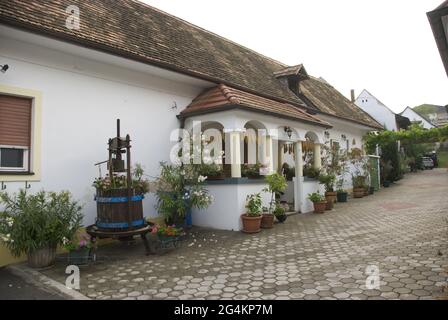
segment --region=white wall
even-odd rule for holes
[[[365,90],[364,89],[355,101],[355,104],[367,113],[388,130],[397,131],[397,126],[395,117],[395,113],[393,112],[387,107],[377,99]]]
[[[314,206],[312,202],[308,199],[308,195],[315,192],[319,191],[323,196],[325,192],[325,191],[323,186],[319,184],[317,180],[309,180],[307,181],[303,181],[302,183],[302,187],[303,191],[301,193],[302,198],[300,210],[301,210],[301,213],[306,213],[313,212],[314,210]]]
[[[193,225],[205,227],[211,227],[217,229],[238,231],[242,229],[241,215],[247,211],[245,207],[247,194],[248,195],[261,192],[263,204],[264,207],[269,207],[270,198],[270,194],[261,191],[267,185],[263,183],[255,183],[253,184],[234,184],[208,185],[207,188],[212,196],[214,197],[214,201],[211,206],[204,210],[193,210],[192,215]]]
[[[413,122],[420,122],[423,126],[424,128],[429,129],[434,128],[434,126],[414,111],[408,107],[400,114],[403,116],[409,118],[410,121]]]
[[[0,58],[1,64],[7,63],[10,67],[6,74],[0,74],[0,82],[5,85],[42,91],[42,181],[31,183],[31,191],[42,190],[68,190],[84,204],[85,224],[93,224],[96,213],[92,183],[99,171],[93,164],[107,159],[107,139],[116,135],[115,120],[121,118],[122,135],[129,133],[132,140],[132,163],[138,162],[143,165],[148,175],[155,176],[159,173],[159,161],[169,160],[169,152],[172,145],[169,140],[170,132],[180,126],[176,116],[192,99],[204,89],[205,84],[179,76],[178,80],[170,73],[163,79],[161,70],[156,76],[152,69],[146,70],[144,64],[139,67],[125,59],[115,60],[118,64],[107,64],[88,59],[80,55],[71,55],[61,52],[67,50],[78,53],[75,48],[56,42],[50,42],[62,51],[37,46],[26,42],[13,40],[9,37],[16,34],[11,29],[0,26]],[[154,198],[149,194],[144,202],[144,215],[155,215]],[[6,192],[14,192],[23,187],[24,183],[8,182]],[[107,55],[83,50],[92,57],[110,59]],[[41,37],[25,35],[24,39],[46,43]],[[174,102],[179,108],[172,109]]]

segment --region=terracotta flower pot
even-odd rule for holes
[[[274,216],[273,214],[265,213],[262,215],[261,224],[261,228],[263,228],[268,229],[273,227],[274,220]]]
[[[365,189],[363,188],[354,188],[353,191],[353,197],[356,198],[360,198],[364,197],[364,195]]]
[[[337,200],[337,192],[325,192],[325,196],[327,200],[327,201],[331,200],[335,203]]]
[[[326,209],[327,201],[322,201],[318,202],[315,202],[313,203],[314,207],[314,213],[324,213]]]
[[[261,225],[262,215],[258,216],[247,216],[247,214],[242,214],[241,217],[243,226],[243,230],[242,231],[246,233],[255,233],[260,232],[261,228],[260,230]]]
[[[325,196],[327,202],[326,206],[326,210],[332,210],[334,206],[335,201],[336,203],[337,193],[335,192],[327,192],[326,191]]]
[[[367,188],[366,186],[364,189],[364,196],[366,196],[370,195],[369,190],[368,186]]]
[[[30,267],[35,268],[45,268],[53,265],[55,261],[56,257],[56,245],[48,245],[44,247],[33,251],[28,253],[28,263]]]

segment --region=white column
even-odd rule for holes
[[[315,143],[314,146],[314,168],[316,169],[320,169],[321,167],[321,145],[317,143]]]
[[[274,164],[273,145],[273,140],[271,136],[266,136],[266,152],[268,163],[269,172],[271,175],[274,171]]]
[[[303,200],[302,189],[303,191],[303,162],[302,145],[302,141],[298,141],[294,144],[295,150],[294,149],[295,163],[295,167],[294,190],[294,208],[296,212],[301,212],[301,207]]]
[[[283,146],[284,144],[280,141],[278,141],[278,148],[277,152],[278,156],[277,165],[277,170],[280,174],[282,170],[283,150]]]
[[[298,177],[302,177],[303,175],[303,162],[302,145],[302,141],[297,141],[295,144],[295,153],[294,151],[295,159],[295,176]]]
[[[241,139],[240,132],[236,131],[229,132],[230,136],[230,147],[231,169],[231,177],[234,178],[240,178],[241,176],[241,145],[240,143]]]

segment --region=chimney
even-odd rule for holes
[[[355,90],[353,89],[351,89],[351,102],[354,102],[355,100]]]

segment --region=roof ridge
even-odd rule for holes
[[[240,100],[233,94],[232,90],[234,90],[234,89],[230,87],[223,84],[219,84],[218,87],[221,92],[228,101],[235,104],[240,104]]]
[[[194,24],[174,15],[162,10],[152,6],[139,0],[129,0],[131,1],[147,7],[178,20],[192,27],[217,37],[232,44],[245,49],[254,53],[277,64],[278,64],[283,67],[288,67],[288,65],[280,61],[263,54],[252,49],[227,38],[211,31],[199,26]]]

